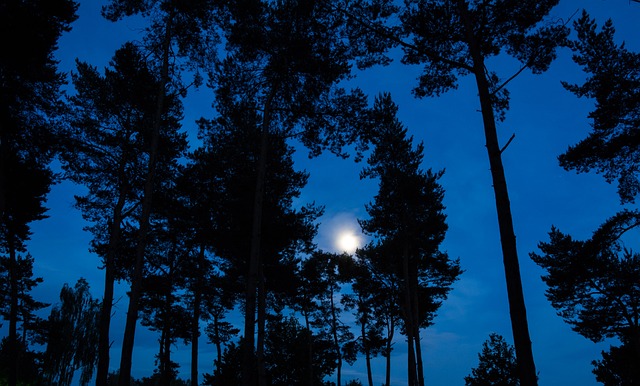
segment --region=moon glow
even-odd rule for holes
[[[360,241],[359,237],[355,235],[354,231],[342,231],[338,236],[337,241],[337,245],[340,251],[351,253],[355,252],[355,251],[360,245]]]

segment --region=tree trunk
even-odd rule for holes
[[[501,157],[501,151],[498,140],[496,126],[489,85],[485,72],[484,58],[482,57],[479,44],[474,36],[467,10],[467,3],[463,0],[458,0],[459,10],[466,29],[467,41],[473,62],[474,73],[478,90],[483,121],[486,144],[489,160],[495,197],[508,296],[510,315],[518,368],[518,374],[521,386],[537,386],[537,379],[526,313],[526,309],[521,280],[515,235],[505,175]]]
[[[201,314],[201,306],[202,278],[201,274],[204,267],[204,251],[205,253],[204,245],[200,245],[198,256],[196,277],[194,287],[194,304],[193,323],[191,335],[191,373],[190,382],[191,386],[198,386],[198,360],[199,340],[200,330],[199,325]]]
[[[305,327],[309,336],[308,349],[307,354],[308,358],[307,363],[308,368],[307,369],[307,385],[313,385],[314,374],[313,369],[313,334],[310,327],[309,317],[308,310],[303,311],[305,323]]]
[[[276,92],[275,86],[265,102],[261,132],[260,150],[257,167],[256,186],[254,200],[251,246],[249,260],[249,272],[246,285],[245,302],[244,345],[243,349],[242,386],[255,386],[255,376],[257,369],[254,363],[256,300],[258,268],[261,263],[260,252],[261,247],[263,206],[266,175],[266,165],[267,161],[269,132],[271,123],[271,104]]]
[[[371,364],[370,343],[366,331],[366,318],[363,318],[361,322],[361,330],[363,349],[364,347],[366,365],[367,373],[368,386],[373,386],[372,373]]]
[[[392,316],[389,320],[388,326],[386,346],[386,365],[385,382],[385,386],[390,386],[391,362],[391,357],[392,343],[394,335],[395,329],[395,324]]]
[[[330,297],[330,301],[332,322],[332,330],[335,348],[337,356],[337,386],[341,386],[341,377],[342,359],[342,355],[338,338],[337,327],[337,318],[335,310],[334,297],[333,287],[331,287]],[[333,283],[330,283],[330,286],[333,286]]]
[[[266,386],[266,376],[264,352],[265,334],[266,312],[266,298],[264,278],[263,264],[260,263],[258,281],[258,300],[257,323],[258,327],[257,336],[257,346],[256,350],[258,373],[258,386]]]
[[[149,152],[148,168],[144,188],[138,234],[136,239],[137,245],[134,271],[131,280],[131,287],[121,355],[120,372],[118,386],[129,386],[131,375],[132,359],[139,305],[139,299],[141,295],[141,284],[143,273],[147,236],[149,229],[149,219],[151,214],[156,162],[165,94],[169,76],[169,63],[171,32],[171,16],[168,17],[163,45],[163,52],[162,65],[156,110],[152,129],[151,144]]]
[[[220,338],[219,321],[217,315],[214,315],[214,327],[216,339],[215,344],[217,353],[216,366],[215,373],[218,380],[221,374],[222,355],[221,336]]]
[[[10,260],[9,263],[10,298],[9,327],[8,344],[9,352],[13,354],[10,357],[8,383],[9,386],[16,386],[17,382],[18,368],[20,364],[20,351],[18,351],[17,330],[18,306],[18,281],[16,277],[18,265],[14,237],[11,228],[8,235],[9,253]]]
[[[408,368],[408,386],[417,386],[417,374],[415,353],[414,344],[414,319],[412,302],[409,267],[409,261],[408,242],[405,240],[403,247],[403,273],[405,292],[405,328],[407,336],[408,352],[408,360],[407,364]]]
[[[96,381],[96,386],[106,386],[108,374],[110,358],[110,329],[111,315],[113,304],[115,276],[113,267],[118,244],[120,243],[122,212],[125,202],[125,193],[121,191],[114,210],[110,230],[108,251],[105,260],[105,284],[101,308],[99,330],[98,353],[98,359]],[[122,172],[120,178],[124,178]]]
[[[423,363],[421,347],[421,343],[419,327],[416,327],[414,334],[416,356],[417,372],[418,382],[420,386],[424,386],[425,384],[424,378]]]
[[[420,315],[418,307],[419,303],[418,294],[418,290],[417,267],[411,267],[414,269],[410,272],[412,291],[412,305],[413,325],[414,331],[413,335],[415,343],[416,360],[417,370],[417,378],[419,386],[424,386],[424,373],[421,347],[420,332],[420,323],[417,316]]]

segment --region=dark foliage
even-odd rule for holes
[[[507,343],[500,334],[492,333],[487,341],[483,343],[482,351],[478,354],[479,362],[478,367],[472,369],[472,374],[465,377],[465,386],[517,386],[520,384],[517,376],[517,368],[515,354],[513,347]]]
[[[71,385],[76,370],[81,369],[80,385],[88,385],[92,378],[98,357],[98,324],[101,306],[99,301],[93,298],[89,291],[89,285],[86,280],[80,278],[73,288],[65,284],[60,293],[60,303],[53,308],[47,322],[46,350],[44,354],[45,370],[48,383],[63,386]]]
[[[363,230],[376,238],[370,247],[376,249],[377,253],[364,254],[372,259],[370,263],[374,270],[392,275],[397,287],[399,296],[396,300],[403,323],[403,331],[409,342],[409,385],[423,385],[421,347],[419,330],[432,324],[436,312],[451,289],[452,284],[462,272],[458,260],[451,261],[447,254],[439,250],[447,229],[446,218],[442,202],[444,191],[437,181],[443,173],[420,170],[423,157],[423,144],[413,149],[412,138],[406,136],[407,130],[396,117],[397,107],[392,101],[390,95],[382,95],[376,99],[372,113],[374,125],[371,138],[374,148],[367,162],[368,166],[362,173],[363,177],[380,178],[379,190],[373,202],[366,206],[370,218],[360,221]]]
[[[640,255],[624,247],[623,234],[640,226],[640,212],[625,210],[610,218],[586,241],[575,240],[569,235],[564,234],[554,227],[550,233],[550,242],[538,244],[542,254],[531,253],[531,258],[548,273],[542,279],[549,287],[546,292],[547,297],[563,319],[572,326],[573,330],[596,343],[606,338],[618,338],[622,343],[622,347],[612,347],[609,352],[603,352],[603,360],[594,362],[597,379],[606,384],[639,384],[638,372],[627,367],[625,363],[637,363],[640,358],[640,311],[638,307],[640,300]],[[615,383],[617,378],[622,383]]]
[[[633,202],[640,191],[640,54],[628,50],[624,43],[618,45],[614,40],[615,29],[610,19],[599,29],[595,21],[583,10],[582,17],[573,23],[578,38],[567,43],[574,53],[573,59],[588,76],[583,85],[574,85],[563,82],[564,87],[579,97],[594,99],[595,109],[588,115],[592,120],[592,130],[587,137],[571,147],[559,157],[560,163],[565,169],[580,172],[594,171],[600,174],[610,183],[617,179],[618,191],[622,203]]]

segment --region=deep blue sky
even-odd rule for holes
[[[465,271],[441,309],[434,326],[423,331],[426,382],[431,386],[464,385],[463,379],[477,363],[477,353],[491,332],[501,333],[512,343],[494,200],[475,86],[470,77],[461,80],[459,89],[436,99],[415,99],[410,92],[421,69],[402,65],[397,60],[391,66],[369,70],[359,75],[352,83],[364,89],[372,98],[380,92],[389,91],[400,108],[399,117],[418,141],[424,141],[426,146],[424,168],[447,169],[441,182],[444,187],[449,229],[443,248],[452,257],[459,257]],[[573,332],[556,314],[544,295],[545,287],[540,278],[542,271],[527,257],[540,240],[545,241],[552,224],[580,239],[588,237],[597,226],[620,209],[614,187],[607,184],[599,175],[569,173],[558,167],[557,156],[586,135],[589,129],[587,114],[592,107],[592,101],[576,98],[561,87],[560,81],[579,82],[585,77],[566,51],[562,51],[548,73],[535,76],[525,72],[510,84],[511,106],[505,122],[499,124],[499,135],[503,143],[515,132],[516,138],[503,155],[511,200],[533,348],[541,386],[596,385],[590,362],[600,358],[600,351],[608,348],[608,343],[595,344]],[[37,300],[56,303],[61,286],[83,277],[89,279],[94,297],[102,296],[103,272],[98,269],[99,259],[88,252],[90,235],[82,229],[84,224],[78,211],[73,208],[73,195],[83,190],[65,181],[52,189],[48,201],[50,218],[34,224],[29,250],[35,259],[35,273],[46,280],[33,292]],[[327,154],[310,160],[300,151],[296,156],[296,166],[312,173],[300,203],[315,201],[327,207],[317,240],[319,248],[333,250],[336,228],[357,227],[356,218],[366,218],[365,206],[377,191],[376,182],[359,180],[358,175],[362,165]],[[73,25],[73,30],[62,38],[57,56],[63,71],[72,71],[76,58],[103,68],[122,42],[139,37],[140,23],[130,19],[116,24],[101,19],[99,10],[105,0],[80,0],[79,19]],[[612,17],[620,41],[625,40],[629,49],[640,50],[636,25],[640,18],[640,5],[623,0],[562,1],[552,15],[566,19],[578,9],[585,8],[601,22]],[[138,326],[133,368],[135,377],[150,375],[154,369],[153,356],[157,351],[157,335]],[[195,133],[195,118],[211,116],[211,93],[205,89],[191,95],[186,102],[184,129],[191,134]],[[124,283],[118,289],[112,333],[111,369],[117,369],[127,301]],[[406,384],[404,343],[400,338],[394,350],[393,385]],[[211,372],[214,349],[202,337],[200,372]],[[517,63],[502,57],[488,63],[505,78],[517,70]],[[189,368],[189,348],[179,345],[173,359],[179,361],[185,378]],[[344,370],[347,379],[353,376],[365,381],[362,362]],[[374,370],[377,385],[383,381],[383,362],[376,362],[380,367]]]

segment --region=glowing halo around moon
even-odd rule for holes
[[[350,253],[354,253],[360,245],[361,241],[359,236],[355,234],[355,232],[351,230],[343,230],[338,233],[336,241],[336,245],[339,251],[344,252]]]

